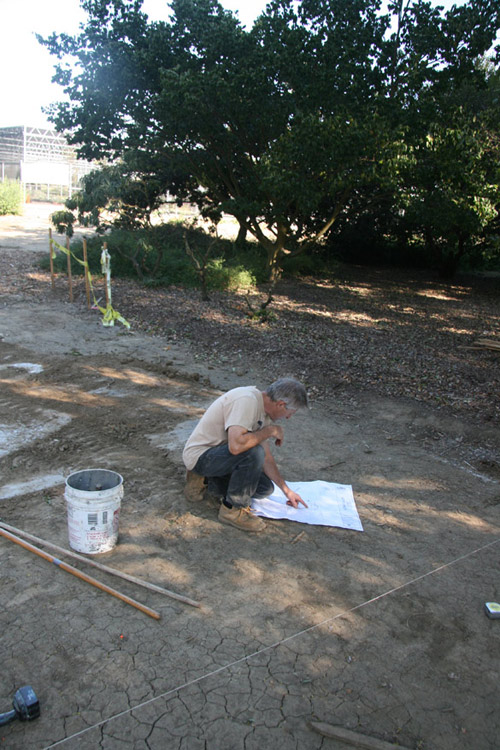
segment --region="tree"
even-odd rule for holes
[[[406,156],[402,163],[397,190],[401,218],[400,225],[406,235],[420,236],[427,249],[428,256],[443,277],[451,278],[464,258],[473,254],[497,216],[500,194],[498,175],[500,110],[496,99],[488,95],[493,60],[488,64],[482,56],[493,44],[499,26],[500,10],[498,4],[485,0],[476,3],[453,8],[443,17],[426,3],[413,5],[408,10],[415,20],[409,27],[403,26],[402,49],[406,52],[407,60],[398,59],[394,81],[404,99]],[[410,31],[414,27],[432,29],[432,33],[423,35]]]
[[[373,262],[380,258],[396,259],[395,252],[411,262],[409,250],[425,246],[428,262],[444,276],[451,277],[463,259],[476,257],[480,248],[491,253],[498,242],[492,234],[498,221],[499,198],[500,116],[498,93],[494,94],[495,69],[493,60],[478,57],[494,40],[499,20],[499,6],[488,1],[453,9],[444,16],[428,3],[410,3],[396,2],[391,7],[397,22],[385,57],[380,59],[388,86],[387,106],[393,113],[394,139],[400,143],[394,165],[385,184],[367,186],[353,194],[349,208],[337,231],[337,245],[355,244],[357,257],[369,257],[370,247]]]
[[[413,150],[413,158],[405,175],[405,193],[407,204],[404,221],[410,224],[414,232],[420,233],[443,278],[451,278],[455,273],[461,260],[472,251],[476,242],[482,235],[486,226],[498,215],[496,207],[500,202],[500,191],[496,174],[500,158],[500,145],[479,120],[470,118],[464,113],[456,113],[453,121],[446,125],[434,124],[425,137]]]
[[[89,20],[78,37],[52,36],[42,42],[61,59],[54,79],[64,86],[72,103],[54,105],[49,116],[86,158],[120,158],[133,165],[136,178],[198,205],[203,214],[217,221],[223,211],[236,216],[243,231],[251,233],[265,250],[269,277],[276,278],[285,255],[303,252],[325,238],[341,213],[349,209],[353,196],[372,186],[393,186],[400,172],[401,153],[424,134],[441,96],[477,75],[471,62],[492,44],[500,15],[493,0],[480,0],[445,15],[423,0],[395,3],[389,10],[399,18],[398,32],[388,36],[390,16],[380,14],[380,0],[273,0],[249,32],[244,30],[234,16],[213,0],[172,0],[170,21],[149,24],[138,0],[81,0]],[[64,60],[68,58],[79,63],[75,73]]]
[[[136,0],[85,0],[82,4],[90,17],[80,37],[53,36],[43,42],[55,55],[78,60],[80,71],[73,75],[63,60],[55,73],[71,99],[71,104],[54,105],[50,115],[57,128],[69,131],[71,142],[79,144],[82,157],[114,158],[133,154],[139,174],[155,179],[180,199],[195,202],[204,214],[217,220],[223,210],[236,216],[244,230],[254,235],[266,252],[270,277],[277,274],[284,253],[297,252],[322,237],[333,223],[355,183],[372,174],[380,133],[373,125],[373,111],[368,93],[372,86],[372,54],[383,42],[384,22],[376,18],[377,1],[311,3],[297,14],[290,3],[275,2],[250,32],[245,32],[234,17],[213,0],[173,0],[171,23],[147,24]],[[339,35],[348,33],[352,44],[338,61]],[[340,75],[327,80],[333,62]],[[355,79],[357,94],[346,85]],[[299,65],[291,52],[301,50]],[[355,118],[351,112],[355,98],[358,106]],[[322,90],[317,88],[320,73]]]

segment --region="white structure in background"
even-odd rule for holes
[[[57,198],[70,197],[84,175],[96,168],[98,164],[78,159],[74,148],[68,145],[64,136],[53,130],[23,126],[0,127],[0,180],[12,179],[21,181],[27,200],[31,194],[49,200],[53,197]]]

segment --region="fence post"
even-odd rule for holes
[[[88,310],[91,306],[90,299],[89,277],[88,279],[89,270],[87,255],[87,245],[86,238],[83,238],[83,257],[84,263],[85,285]]]
[[[55,288],[54,268],[53,257],[53,245],[52,230],[53,229],[49,228],[49,245],[50,263],[51,285],[52,290],[56,289]]]
[[[71,258],[69,250],[70,250],[70,243],[69,236],[66,236],[66,249],[68,250],[67,257],[67,267],[69,286],[69,296],[70,302],[73,302],[73,294],[72,279],[71,262]]]

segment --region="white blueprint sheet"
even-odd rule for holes
[[[301,505],[296,509],[286,504],[286,498],[282,492],[276,485],[273,494],[265,499],[252,499],[252,507],[256,515],[276,519],[286,519],[307,524],[331,526],[364,531],[357,511],[351,486],[326,482],[318,480],[310,482],[293,482],[287,483],[289,487],[299,494],[307,504],[308,509]]]

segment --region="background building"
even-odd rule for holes
[[[0,180],[11,179],[22,181],[26,200],[36,199],[60,201],[72,195],[73,191],[78,188],[81,177],[96,168],[98,164],[78,159],[75,149],[67,144],[65,137],[53,130],[24,126],[0,127]]]

